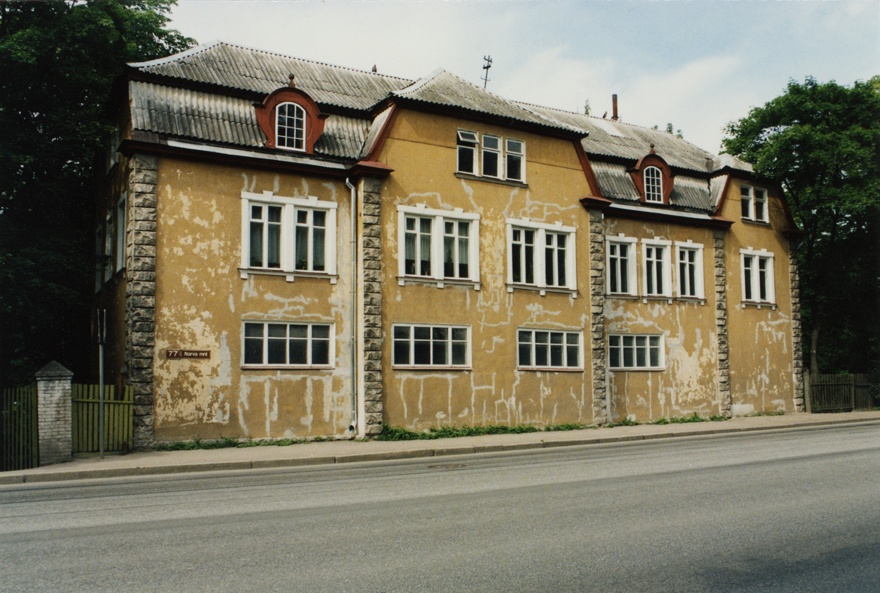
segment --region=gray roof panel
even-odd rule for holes
[[[288,84],[290,74],[294,74],[296,86],[307,93],[319,104],[366,110],[385,99],[393,91],[401,89],[411,84],[409,80],[310,61],[214,41],[182,53],[149,62],[132,63],[128,65],[139,71],[168,77],[266,94]]]

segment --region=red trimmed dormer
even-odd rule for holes
[[[262,103],[255,105],[257,121],[267,139],[265,147],[313,154],[315,144],[323,132],[326,115],[321,113],[317,104],[307,93],[295,87],[294,77],[291,73],[289,85],[278,89],[269,94]]]
[[[649,154],[641,158],[629,172],[639,192],[641,202],[646,204],[669,205],[669,198],[672,192],[674,181],[672,170],[663,158],[655,153],[654,146],[652,143]]]

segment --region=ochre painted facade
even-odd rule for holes
[[[423,430],[441,426],[589,424],[802,411],[798,302],[789,238],[795,230],[781,195],[755,178],[750,165],[727,155],[714,156],[668,134],[624,123],[508,101],[441,70],[418,82],[339,68],[218,43],[130,68],[118,163],[100,176],[98,263],[112,260],[112,270],[98,269],[96,304],[109,311],[106,382],[131,385],[135,392],[135,447],[199,438],[350,438],[375,435],[387,425]],[[742,216],[742,184],[766,191],[769,220],[757,222]],[[292,99],[259,118],[256,109],[269,97],[310,97],[305,111]],[[220,67],[229,86],[205,82]],[[275,129],[285,104],[285,129]]]
[[[341,365],[329,370],[243,369],[242,326],[245,321],[316,322],[330,323],[335,329],[335,353],[341,361],[350,357],[350,270],[345,251],[338,250],[336,277],[296,275],[292,283],[283,275],[252,272],[241,278],[242,222],[242,192],[300,198],[313,197],[338,204],[337,245],[346,245],[349,239],[349,193],[343,182],[310,177],[181,161],[163,157],[159,166],[156,266],[155,411],[156,435],[159,440],[230,437],[286,438],[343,433],[349,427],[351,387],[349,369]],[[165,352],[176,349],[210,351],[209,359],[168,359]]]
[[[463,120],[407,111],[397,117],[379,159],[395,170],[383,187],[382,227],[385,240],[383,267],[385,351],[383,355],[386,422],[414,429],[448,425],[592,423],[592,399],[590,371],[585,360],[573,370],[522,370],[517,363],[517,329],[565,330],[579,333],[582,352],[589,325],[588,272],[577,266],[576,290],[559,292],[507,287],[507,222],[510,218],[575,228],[575,261],[588,263],[588,216],[578,199],[592,193],[572,142]],[[479,216],[479,285],[447,283],[440,289],[437,282],[398,276],[401,245],[398,206],[422,207],[454,214],[457,209]],[[395,323],[462,326],[470,329],[471,362],[465,370],[404,369],[394,365],[391,337]],[[456,133],[460,129],[523,141],[526,147],[526,184],[456,176]]]

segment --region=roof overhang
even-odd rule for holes
[[[603,212],[606,217],[612,217],[636,220],[646,220],[676,224],[723,229],[729,228],[734,221],[721,217],[709,214],[676,211],[640,206],[620,204],[607,199],[594,196],[588,196],[580,200],[583,207],[589,210],[597,209]]]

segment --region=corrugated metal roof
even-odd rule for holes
[[[220,42],[213,42],[182,53],[153,61],[128,64],[132,68],[148,73],[266,94],[288,84],[290,74],[294,74],[296,86],[306,92],[319,104],[366,110],[383,100],[392,92],[410,85],[410,80],[330,65],[281,55]]]
[[[592,168],[603,196],[616,201],[635,202],[640,201],[640,195],[625,165],[600,161],[592,161]],[[684,209],[710,212],[714,210],[710,194],[710,188],[708,180],[680,174],[674,177],[673,188],[669,198],[671,206]]]
[[[673,189],[669,197],[670,204],[677,207],[711,212],[713,209],[711,202],[709,181],[705,179],[690,177],[679,174],[674,177],[673,184]]]
[[[252,147],[262,147],[266,139],[258,125],[253,102],[243,99],[141,82],[130,82],[130,89],[133,129],[182,138],[233,145]],[[325,122],[324,132],[314,148],[316,153],[339,158],[354,159],[358,157],[370,124],[370,120],[332,114]]]
[[[542,114],[523,105],[496,95],[443,70],[437,70],[429,76],[418,81],[409,87],[392,93],[394,96],[436,105],[455,107],[512,120],[573,132],[579,131],[562,122]]]
[[[656,153],[672,166],[704,173],[718,170],[719,162],[735,168],[742,168],[746,164],[731,157],[723,159],[686,141],[666,132],[620,122],[550,108],[528,105],[534,110],[568,125],[583,130],[589,134],[582,142],[585,151],[589,156],[600,155],[637,160],[648,154],[652,143]]]
[[[610,199],[616,199],[637,201],[641,198],[638,190],[624,165],[599,161],[591,162],[593,171],[596,177],[602,195]]]
[[[713,211],[716,210],[722,197],[723,191],[728,179],[727,175],[713,177],[710,181],[710,200]]]

